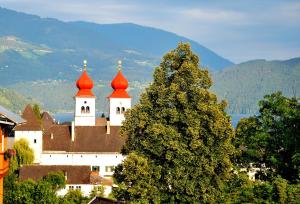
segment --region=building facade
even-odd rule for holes
[[[120,70],[121,66],[119,62],[119,70],[111,84],[113,91],[108,97],[109,105],[109,118],[96,118],[96,110],[95,97],[92,90],[94,85],[93,81],[88,75],[86,68],[86,62],[84,62],[83,71],[76,84],[78,91],[74,97],[75,101],[74,114],[74,120],[69,123],[63,124],[56,124],[48,113],[43,113],[40,121],[37,120],[31,107],[27,106],[24,111],[22,117],[26,119],[26,124],[18,125],[15,129],[15,140],[22,138],[28,139],[30,147],[34,150],[35,159],[34,161],[35,165],[46,166],[64,165],[73,166],[89,166],[91,172],[96,172],[101,177],[111,178],[115,166],[121,163],[124,158],[120,153],[122,147],[125,142],[126,138],[122,138],[119,133],[122,123],[125,119],[124,114],[131,106],[131,99],[126,90],[128,86],[128,82]],[[67,185],[79,186],[73,183]],[[84,189],[90,189],[90,187],[85,186]]]

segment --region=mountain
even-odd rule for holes
[[[230,113],[239,113],[246,114],[250,113],[252,114],[258,112],[258,107],[257,102],[262,99],[264,95],[274,93],[272,92],[281,91],[286,96],[292,97],[295,96],[300,97],[300,58],[293,58],[293,59],[281,61],[277,60],[272,61],[260,60],[255,60],[242,63],[213,74],[213,78],[214,84],[212,90],[220,97],[227,100],[229,104],[228,111]]]
[[[6,29],[0,29],[1,44],[0,45],[0,83],[8,85],[23,81],[42,80],[53,79],[73,81],[78,76],[83,59],[87,59],[89,63],[90,67],[89,71],[95,80],[108,80],[112,78],[116,71],[116,62],[121,58],[123,62],[124,72],[130,80],[147,81],[151,80],[153,68],[158,65],[163,54],[170,50],[175,48],[180,41],[190,42],[194,51],[201,56],[201,63],[206,66],[212,71],[217,71],[234,64],[201,45],[196,42],[169,32],[153,28],[129,23],[117,24],[108,24],[104,25],[84,22],[65,22],[49,18],[41,18],[37,16],[13,11],[8,9],[0,8],[0,27]],[[14,46],[3,46],[7,44]]]
[[[20,113],[20,111],[23,111],[24,107],[28,104],[32,104],[37,103],[36,100],[35,100],[31,98],[26,98],[26,97],[11,89],[4,88],[0,88],[0,105],[1,105],[15,112],[16,113]]]

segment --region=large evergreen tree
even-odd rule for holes
[[[224,183],[228,177],[231,166],[230,156],[234,151],[231,141],[233,134],[230,118],[225,112],[226,102],[219,103],[215,94],[208,91],[212,84],[208,71],[199,67],[199,58],[191,50],[189,44],[180,43],[176,49],[171,51],[164,56],[160,66],[155,69],[153,82],[141,96],[139,103],[126,113],[126,119],[120,133],[128,138],[122,152],[125,156],[130,154],[121,165],[117,167],[114,175],[119,188],[115,190],[115,198],[139,202],[160,202],[213,203],[222,198]]]

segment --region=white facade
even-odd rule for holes
[[[109,115],[110,121],[110,125],[113,126],[121,126],[123,121],[125,120],[124,114],[127,109],[131,108],[131,98],[110,98],[109,100],[110,106]]]
[[[40,165],[87,165],[91,166],[91,170],[94,168],[99,169],[99,175],[104,177],[105,176],[109,177],[112,176],[113,172],[113,168],[122,162],[124,158],[120,153],[85,153],[87,152],[79,153],[81,152],[72,153],[60,152],[55,151],[51,152],[43,152],[41,155],[41,161]]]
[[[95,126],[95,97],[75,97],[75,126]]]
[[[42,131],[15,131],[15,138],[14,140],[16,141],[22,138],[26,139],[29,143],[29,146],[33,149],[34,153],[34,163],[39,163],[41,162],[42,148]]]
[[[57,195],[62,196],[64,196],[70,190],[80,190],[84,196],[89,196],[90,192],[96,187],[102,186],[101,185],[83,184],[68,184],[64,187],[66,188],[60,189],[61,190],[57,191]],[[104,188],[104,196],[106,196],[106,197],[111,193],[112,189],[112,187],[110,186],[103,186]]]

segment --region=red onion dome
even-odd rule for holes
[[[128,94],[126,90],[128,87],[128,82],[126,78],[123,75],[121,71],[118,71],[117,75],[116,76],[112,81],[111,83],[111,87],[114,89],[113,93],[109,96],[107,97],[110,98],[131,98]]]
[[[117,75],[116,76],[112,81],[111,84],[112,88],[116,90],[117,89],[124,89],[124,90],[128,88],[128,82],[127,80],[123,75],[121,71],[118,71]]]
[[[87,70],[84,70],[80,78],[78,79],[76,84],[78,89],[92,89],[94,85],[92,80],[88,75],[86,71]]]
[[[81,76],[77,81],[76,85],[79,90],[76,96],[94,96],[94,95],[91,90],[92,89],[94,85],[92,80],[88,75],[86,71],[87,70],[84,70]]]

